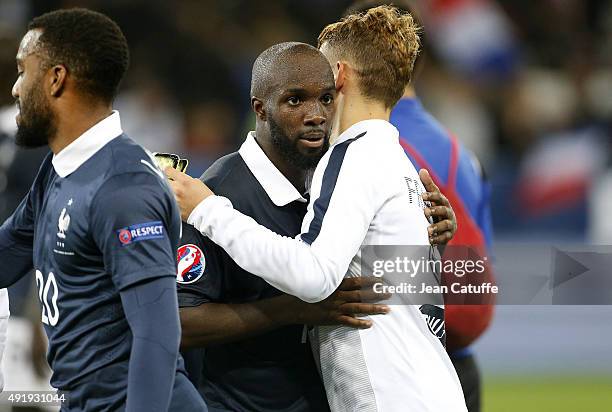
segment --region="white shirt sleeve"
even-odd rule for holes
[[[322,178],[321,195],[309,204],[309,215],[313,216],[308,233],[301,235],[304,240],[281,236],[258,224],[255,220],[234,210],[229,199],[217,196],[211,196],[198,205],[188,218],[188,222],[224,249],[238,265],[247,271],[261,277],[275,288],[309,302],[319,302],[334,292],[344,277],[351,261],[358,252],[376,212],[385,200],[378,171],[368,166],[373,160],[366,157],[363,148],[347,145],[346,154],[341,150],[332,152]],[[321,229],[311,227],[318,221]]]

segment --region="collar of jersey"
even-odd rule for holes
[[[307,201],[280,171],[273,164],[255,140],[255,132],[252,131],[247,134],[247,138],[240,148],[239,153],[252,173],[265,190],[268,196],[276,206],[280,207],[285,206],[294,201],[298,201],[306,203]]]
[[[108,143],[123,133],[120,120],[120,116],[118,111],[113,111],[110,115],[93,126],[57,154],[53,156],[52,163],[57,174],[63,179],[78,169],[84,163]]]
[[[332,146],[334,146],[356,137],[365,132],[372,133],[381,139],[397,142],[399,139],[399,132],[390,122],[380,119],[371,119],[358,122],[354,124],[337,137],[338,138],[333,142]]]

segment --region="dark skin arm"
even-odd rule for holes
[[[225,343],[243,339],[285,326],[295,324],[320,325],[343,325],[364,329],[373,326],[370,320],[356,318],[358,314],[376,315],[388,313],[388,306],[369,302],[383,299],[387,296],[373,294],[370,286],[376,282],[375,278],[358,277],[344,279],[339,288],[329,298],[315,304],[308,304],[292,296],[286,295],[243,304],[206,303],[196,307],[179,309],[182,329],[182,349]]]

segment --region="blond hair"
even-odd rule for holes
[[[402,96],[405,88],[410,81],[420,45],[419,33],[420,29],[411,15],[391,6],[379,6],[362,13],[349,15],[338,22],[326,26],[318,37],[318,47],[326,43],[338,59],[346,58],[352,64],[359,77],[359,86],[361,93],[365,96],[384,103],[387,108],[393,107]]]

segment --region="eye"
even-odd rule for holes
[[[295,96],[292,96],[287,99],[288,104],[292,106],[296,106],[301,102],[299,98]]]
[[[325,94],[321,99],[322,103],[326,105],[333,103],[333,96],[330,94]]]

